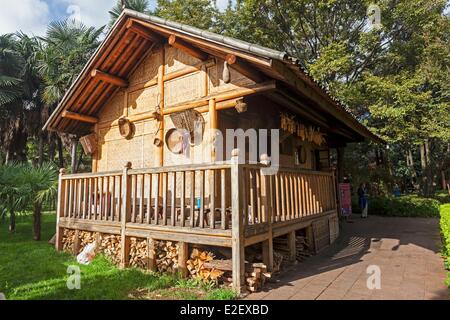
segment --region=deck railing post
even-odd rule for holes
[[[264,217],[264,222],[266,222],[268,226],[268,239],[262,242],[262,253],[264,265],[265,263],[269,272],[273,270],[273,237],[272,224],[273,208],[274,204],[272,202],[273,197],[272,194],[273,191],[271,187],[272,186],[271,179],[272,181],[272,176],[269,170],[265,170],[261,169],[262,183],[263,195]],[[267,155],[262,154],[261,159],[261,163],[266,166],[270,166],[270,161]]]
[[[231,179],[232,227],[232,261],[233,273],[232,277],[233,283],[233,288],[237,294],[241,294],[243,287],[245,284],[245,262],[244,239],[243,207],[242,188],[243,169],[239,162],[239,150],[235,149],[232,153],[231,168]]]
[[[126,224],[130,221],[131,215],[131,177],[128,172],[132,167],[131,162],[127,162],[123,168],[122,179],[122,192],[121,196],[122,198],[121,219],[121,267],[123,268],[128,265],[129,253],[129,239],[126,235]]]
[[[64,217],[65,215],[65,184],[62,178],[65,173],[65,169],[61,168],[59,172],[58,194],[57,197],[57,217],[56,230],[55,247],[58,251],[62,250],[63,231],[61,227],[59,225],[60,217]]]

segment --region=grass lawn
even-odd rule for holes
[[[128,299],[187,299],[191,300],[200,299],[234,299],[235,295],[231,290],[208,288],[200,286],[194,281],[176,279],[178,277],[144,272],[137,269],[129,269],[121,270],[114,266],[103,256],[99,256],[88,266],[79,265],[74,257],[66,253],[56,252],[53,246],[48,244],[48,240],[53,236],[55,228],[55,215],[47,214],[43,217],[43,231],[42,242],[32,241],[32,232],[31,217],[27,216],[18,218],[16,234],[8,234],[8,225],[0,224],[0,292],[4,293],[8,299],[67,299],[71,300]],[[81,290],[68,290],[67,285],[68,275],[67,268],[72,265],[80,267],[81,273]]]

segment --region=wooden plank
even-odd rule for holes
[[[140,175],[140,190],[139,195],[140,193],[139,210],[139,215],[140,223],[143,223],[144,221],[144,202],[145,198],[144,193],[144,186],[145,175]]]
[[[188,276],[189,272],[187,268],[187,261],[189,258],[189,247],[188,243],[184,242],[179,242],[178,245],[178,272],[180,273],[181,277],[185,278]]]
[[[131,217],[131,222],[136,222],[137,212],[137,186],[138,182],[137,181],[137,175],[133,174],[131,176],[131,180],[132,188],[131,186],[132,191],[131,196],[131,206],[132,210]]]
[[[177,182],[176,184],[177,174],[175,170],[172,174],[172,187],[173,189],[171,199],[171,225],[174,226],[176,225],[176,196]]]
[[[111,207],[111,221],[114,221],[117,208],[116,207],[116,176],[112,176],[112,183],[111,202],[112,200]]]
[[[63,236],[62,232],[64,232],[60,226],[60,219],[66,216],[67,191],[67,181],[62,181],[62,177],[65,173],[65,169],[61,168],[59,172],[58,192],[57,197],[57,215],[56,230],[55,249],[58,251],[62,250],[62,244],[63,246],[62,240]]]
[[[127,173],[131,168],[131,163],[129,162],[125,164],[122,175],[122,201],[121,224],[121,267],[125,267],[128,265],[129,253],[129,239],[126,235],[126,223],[130,220],[131,210],[131,176]]]
[[[186,202],[185,204],[186,196],[186,173],[187,172],[183,171],[181,173],[181,194],[180,196],[181,200],[180,205],[181,209],[180,216],[180,223],[181,227],[185,227],[185,216]]]
[[[167,225],[167,206],[168,186],[168,173],[163,173],[162,176],[162,219],[162,223],[163,225]]]
[[[288,240],[289,260],[292,262],[296,261],[296,235],[295,231],[290,231],[287,236]]]
[[[152,191],[152,176],[153,178],[152,174],[149,174],[148,177],[149,177],[148,181],[149,183],[148,187],[147,200],[147,212],[146,223],[149,224],[151,223],[151,209]]]
[[[108,218],[110,214],[110,191],[109,193],[110,187],[110,177],[105,177],[106,181],[105,188],[106,188],[105,193],[106,191],[105,198],[105,220],[108,220]]]
[[[157,257],[155,255],[155,244],[153,239],[149,237],[148,239],[147,237],[148,255],[148,270],[152,271],[156,271],[156,259]]]
[[[224,231],[227,227],[226,222],[226,172],[225,168],[220,170],[221,182],[221,227]]]
[[[156,175],[156,179],[155,188],[156,186],[155,193],[154,217],[154,222],[157,226],[159,222],[159,202],[160,188],[160,184],[161,178],[160,176],[162,173],[161,174],[157,173]]]
[[[232,262],[233,266],[232,281],[233,290],[238,294],[240,294],[245,284],[245,261],[244,238],[244,227],[242,224],[242,211],[243,203],[241,195],[242,185],[242,168],[239,164],[239,158],[238,153],[233,153],[231,174],[232,210]]]
[[[97,177],[95,178],[94,179],[94,213],[94,220],[97,220],[98,210],[98,177]]]
[[[95,117],[87,115],[77,113],[66,110],[62,112],[61,117],[64,118],[78,121],[93,124],[97,124],[99,120]]]
[[[210,199],[210,207],[209,205],[210,211],[210,218],[209,225],[210,223],[210,228],[214,229],[215,227],[215,217],[216,201],[215,203],[216,193],[215,191],[216,187],[216,178],[215,180],[216,171],[214,170],[210,170],[209,173],[209,179]]]
[[[88,179],[84,178],[86,179],[83,179],[83,186],[84,184],[83,191],[83,219],[85,219],[87,218],[88,200]]]
[[[104,177],[100,177],[99,180],[99,209],[100,220],[104,220],[104,194],[103,181]]]
[[[200,194],[199,198],[200,198],[199,218],[199,224],[200,228],[204,228],[205,208],[205,172],[206,171],[202,170],[200,172]]]
[[[162,37],[148,29],[137,23],[133,20],[129,20],[126,25],[126,28],[136,34],[142,38],[146,40],[154,43],[158,43],[162,42]]]

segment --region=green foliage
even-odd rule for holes
[[[439,217],[439,209],[440,205],[438,200],[427,198],[422,198],[416,195],[406,195],[408,196],[394,197],[389,197],[391,196],[369,198],[369,214],[397,217]],[[357,197],[353,197],[353,212],[360,212],[358,205],[358,201]]]
[[[183,290],[175,287],[179,279],[174,276],[143,272],[138,269],[132,268],[122,270],[114,266],[104,256],[98,256],[90,265],[84,266],[77,263],[75,257],[63,252],[57,252],[47,242],[54,234],[56,216],[52,214],[43,216],[43,242],[33,242],[28,235],[31,227],[31,220],[30,215],[17,225],[17,231],[15,235],[8,234],[5,226],[0,224],[0,250],[1,254],[0,273],[0,292],[4,292],[8,299],[27,300],[55,299],[66,300],[138,299],[134,293],[143,291],[158,294],[163,290],[168,290],[171,286],[171,298],[178,296],[173,292],[179,292],[179,298],[187,298],[187,295],[181,295]],[[232,299],[236,296],[229,289],[215,289],[208,291],[193,287],[190,298],[215,299]],[[79,266],[81,270],[81,290],[69,290],[66,285],[69,275],[66,268],[71,265]],[[149,295],[141,298],[151,298]],[[201,294],[196,293],[200,290]]]
[[[443,239],[443,252],[446,257],[450,257],[450,204],[446,204],[441,206],[440,211],[440,222],[441,232]]]
[[[450,204],[450,195],[448,191],[449,190],[443,190],[436,192],[436,194],[432,197],[437,200],[442,204]]]

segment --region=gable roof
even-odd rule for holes
[[[61,116],[64,111],[68,110],[94,116],[118,89],[116,86],[100,81],[93,81],[91,71],[100,70],[121,78],[128,78],[153,46],[157,44],[157,40],[174,35],[211,55],[224,59],[228,53],[233,53],[257,71],[282,82],[306,98],[314,102],[322,108],[321,112],[326,113],[360,137],[359,141],[366,138],[379,143],[386,143],[361,123],[357,119],[346,106],[332,96],[327,89],[315,81],[301,65],[298,59],[291,58],[287,53],[268,48],[165,19],[137,12],[129,9],[125,9],[110,30],[102,43],[84,67],[81,73],[70,87],[56,109],[45,124],[44,129],[74,133],[85,133],[89,131],[92,124],[71,120]],[[126,25],[131,21],[135,22],[152,33],[145,37],[141,34],[137,34],[130,31]]]

